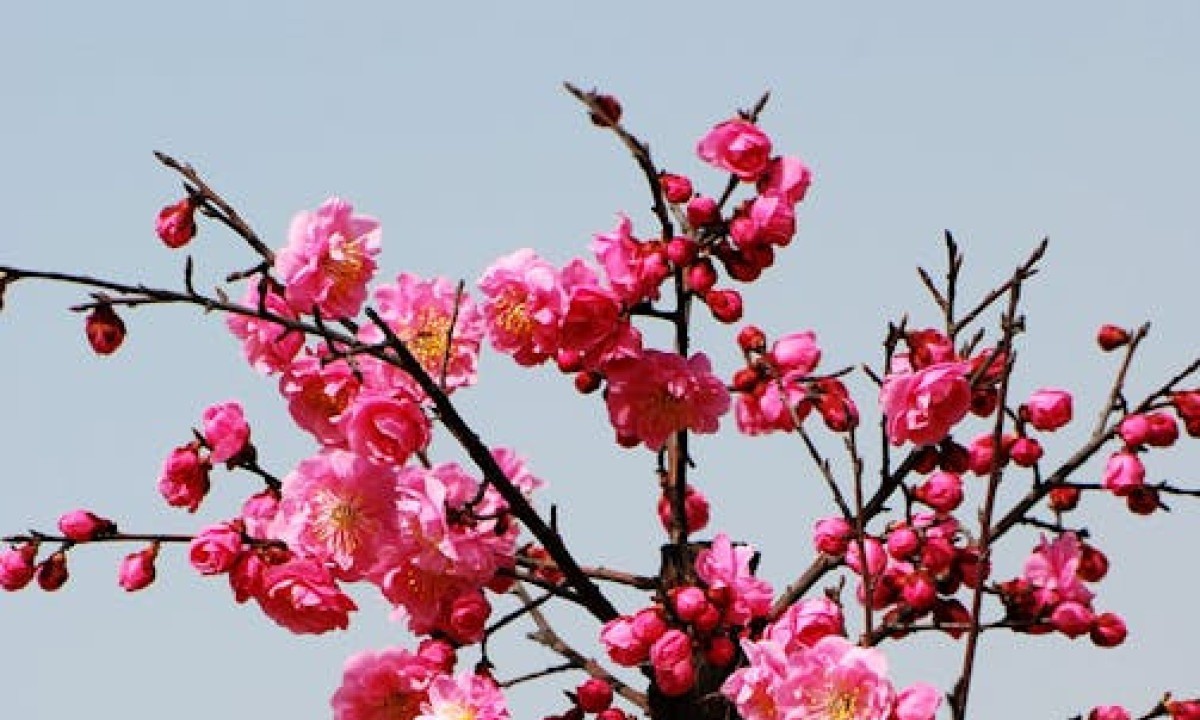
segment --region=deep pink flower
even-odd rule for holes
[[[1081,552],[1078,537],[1072,532],[1064,532],[1052,541],[1043,537],[1034,552],[1026,559],[1023,570],[1023,578],[1034,588],[1037,599],[1045,606],[1052,606],[1065,601],[1076,601],[1087,605],[1094,595],[1084,586],[1078,575]]]
[[[351,204],[339,198],[329,198],[315,211],[298,213],[291,222],[288,244],[276,255],[275,266],[286,287],[285,294],[290,305],[301,312],[308,313],[316,309],[327,319],[340,319],[356,315],[366,297],[366,286],[376,270],[375,256],[380,251],[380,223],[373,218],[354,214]]]
[[[240,314],[229,314],[226,320],[227,327],[234,336],[241,340],[244,355],[254,369],[265,374],[274,374],[286,369],[303,346],[305,339],[303,334],[264,319]],[[296,319],[296,313],[278,292],[270,288],[262,305],[267,312],[291,320]],[[257,311],[260,306],[259,284],[250,284],[242,300],[242,306]]]
[[[935,443],[947,436],[953,427],[966,415],[971,403],[971,391],[968,381],[969,364],[964,362],[936,363],[918,371],[898,371],[890,373],[885,379],[881,394],[881,402],[886,419],[889,438],[892,444],[898,446],[908,441],[918,446]]]
[[[1103,486],[1118,496],[1125,496],[1135,489],[1144,485],[1145,475],[1145,467],[1136,453],[1121,451],[1111,455],[1106,465],[1103,480]]]
[[[340,590],[329,570],[316,561],[308,558],[294,558],[286,563],[270,566],[263,573],[261,591],[257,599],[264,612],[279,625],[297,634],[320,634],[336,629],[347,629],[349,622],[349,612],[357,610],[356,603]]]
[[[195,443],[175,448],[165,461],[163,470],[158,483],[158,489],[168,504],[174,507],[185,507],[190,513],[195,511],[210,488],[208,461],[200,457]]]
[[[940,705],[942,696],[938,689],[925,683],[916,683],[903,689],[897,694],[892,717],[896,720],[933,720]]]
[[[796,233],[796,219],[792,204],[782,197],[770,195],[756,197],[739,207],[730,222],[730,237],[738,247],[745,248],[757,245],[772,245],[782,247],[790,243]]]
[[[791,156],[780,156],[771,159],[758,181],[757,188],[760,195],[770,195],[782,197],[788,202],[794,205],[803,200],[812,181],[812,173],[809,167],[799,158]]]
[[[0,587],[7,591],[14,591],[22,589],[33,579],[35,572],[35,562],[37,551],[37,546],[31,543],[26,543],[14,548],[7,548],[0,552]]]
[[[194,568],[203,575],[210,575],[225,573],[231,569],[243,546],[242,532],[228,523],[220,523],[205,528],[197,536],[192,539],[189,545],[189,560]]]
[[[322,358],[312,355],[307,355],[296,359],[287,369],[279,383],[280,392],[287,400],[289,413],[296,424],[313,435],[318,441],[327,446],[344,446],[345,436],[338,422],[360,389],[361,384],[353,369],[344,361],[325,362]]]
[[[609,285],[621,301],[632,306],[644,300],[658,300],[660,286],[670,275],[671,268],[667,261],[666,248],[660,243],[643,242],[633,237],[631,221],[623,213],[619,218],[618,227],[609,233],[596,234],[589,247],[603,269]]]
[[[770,610],[773,590],[767,581],[754,577],[749,566],[755,554],[754,548],[745,544],[734,545],[725,533],[719,533],[714,539],[710,547],[700,551],[696,559],[696,569],[698,577],[711,587],[718,584],[729,586],[734,596],[725,611],[725,618],[728,623],[736,625],[747,625],[752,618],[765,617]]]
[[[624,312],[621,301],[614,292],[600,285],[594,273],[580,261],[574,260],[564,269],[561,276],[568,300],[561,320],[558,357],[572,357],[579,370],[598,370],[613,360],[637,357],[642,351],[641,336]]]
[[[409,398],[392,396],[369,392],[364,392],[357,395],[341,418],[340,423],[351,450],[368,461],[382,465],[403,466],[413,454],[425,448],[430,440],[430,422],[419,405]]]
[[[496,261],[483,274],[478,284],[485,297],[482,309],[490,342],[496,350],[511,355],[518,364],[528,366],[540,364],[553,355],[558,346],[558,331],[567,298],[556,269],[529,249],[521,249]]]
[[[770,159],[771,141],[758,127],[742,119],[731,119],[718,124],[701,139],[697,147],[697,152],[701,159],[717,167],[735,175],[744,181],[754,181],[764,172]]]
[[[633,619],[628,616],[621,616],[605,623],[601,630],[600,639],[611,659],[618,664],[627,667],[633,667],[647,660],[650,644],[634,633]]]
[[[79,509],[63,514],[58,520],[58,527],[63,536],[77,542],[88,542],[102,536],[114,533],[117,529],[115,523],[109,519],[98,516],[87,510]]]
[[[158,544],[154,543],[125,557],[119,566],[118,583],[126,592],[134,592],[149,586],[156,578],[155,561],[158,551]]]
[[[844,635],[844,619],[840,606],[825,597],[801,599],[794,603],[773,623],[767,627],[763,634],[763,638],[779,644],[785,651],[790,653],[804,646],[811,646],[827,635]]]
[[[1092,709],[1087,716],[1087,720],[1131,720],[1131,716],[1128,710],[1121,706],[1117,705],[1109,705],[1105,706],[1098,706]]]
[[[204,437],[210,449],[210,462],[215,463],[229,462],[244,450],[249,443],[250,429],[245,419],[241,405],[235,400],[206,408],[202,416]]]
[[[338,579],[351,581],[363,578],[380,561],[384,544],[389,543],[398,532],[396,475],[391,468],[373,464],[356,454],[338,450],[330,450],[304,460],[284,479],[281,499],[271,532],[272,536],[283,539],[292,549],[333,566]]]
[[[1072,418],[1072,397],[1070,393],[1064,390],[1056,389],[1041,389],[1034,392],[1022,407],[1024,415],[1028,421],[1035,429],[1043,431],[1054,431],[1067,424]]]
[[[460,294],[454,282],[442,277],[424,279],[402,272],[393,283],[379,286],[373,293],[379,314],[432,378],[440,382],[444,376],[444,388],[449,391],[474,384],[477,378],[477,365],[484,329],[483,315],[472,298],[465,293]]]
[[[691,639],[681,630],[672,628],[666,631],[650,648],[649,656],[653,669],[656,683],[663,694],[669,696],[683,695],[695,684],[696,676],[692,655]]]
[[[620,436],[640,441],[653,450],[660,449],[672,433],[686,429],[703,434],[711,434],[717,431],[719,417],[729,410],[730,398],[723,382],[713,374],[707,355],[696,353],[686,360],[677,354],[647,349],[640,357],[615,361],[608,366],[608,390],[606,399],[611,423]]]
[[[421,714],[414,720],[509,720],[510,716],[502,693],[491,679],[474,673],[453,676],[437,675],[429,686],[427,702],[423,704]]]
[[[839,515],[820,519],[816,523],[814,529],[813,543],[817,551],[838,558],[844,554],[853,535],[853,528],[847,520]]]
[[[423,705],[428,699],[427,688],[439,669],[423,657],[401,648],[391,648],[379,651],[363,651],[346,660],[342,683],[331,699],[334,720],[411,720],[419,714]]]

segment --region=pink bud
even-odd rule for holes
[[[949,569],[958,556],[958,552],[949,539],[942,537],[928,536],[922,545],[921,550],[920,564],[929,572],[938,575]]]
[[[1135,488],[1143,486],[1145,477],[1145,468],[1141,461],[1136,454],[1130,452],[1122,451],[1113,454],[1107,462],[1103,479],[1103,486],[1118,496],[1128,495]]]
[[[652,606],[638,611],[632,618],[632,631],[635,637],[648,646],[657,640],[668,628],[663,618],[661,608]]]
[[[695,671],[692,659],[691,641],[686,634],[677,629],[670,629],[659,638],[651,647],[650,656],[656,683],[665,696],[675,697],[685,694],[695,684]]]
[[[939,471],[933,474],[923,483],[914,489],[914,497],[938,512],[948,513],[954,510],[963,502],[963,485],[960,477],[956,474]]]
[[[195,511],[209,490],[209,465],[207,461],[200,458],[195,443],[179,447],[172,451],[165,462],[158,484],[158,489],[168,504],[174,507],[185,507],[190,513]]]
[[[720,625],[722,618],[722,611],[712,604],[706,604],[694,620],[693,624],[698,632],[705,635],[711,633]],[[729,610],[732,608],[725,608]]]
[[[671,263],[678,267],[685,267],[691,264],[697,259],[699,251],[699,246],[697,242],[691,238],[687,237],[673,237],[666,245],[666,254]]]
[[[611,704],[613,697],[612,687],[606,681],[593,677],[588,679],[578,686],[575,691],[579,708],[588,713],[598,713],[608,708]]]
[[[685,492],[684,509],[688,534],[697,532],[702,529],[708,524],[710,517],[710,506],[706,496],[692,485],[688,485]],[[672,513],[671,502],[665,493],[658,498],[657,511],[660,521],[664,530],[669,530],[672,522]]]
[[[710,639],[708,645],[705,649],[705,658],[708,664],[717,668],[722,668],[727,666],[735,659],[737,652],[737,647],[729,637],[723,635],[719,635]]]
[[[189,196],[174,204],[163,207],[158,214],[156,221],[156,233],[165,245],[171,248],[178,248],[187,244],[196,235],[196,227],[194,216],[196,205],[193,199]]]
[[[1040,460],[1044,453],[1043,449],[1039,441],[1033,438],[1022,437],[1015,440],[1009,450],[1009,456],[1016,465],[1022,467],[1032,467]]]
[[[1117,705],[1109,705],[1107,706],[1098,706],[1092,709],[1087,716],[1087,720],[1131,720],[1131,715],[1124,707]]]
[[[1070,393],[1064,390],[1056,389],[1041,389],[1034,392],[1022,407],[1021,411],[1023,416],[1035,429],[1042,431],[1054,431],[1067,424],[1072,418],[1072,397]]]
[[[104,303],[95,307],[85,320],[85,333],[88,341],[94,352],[100,355],[109,355],[113,353],[121,346],[126,335],[126,327],[122,320],[108,303]]]
[[[1080,543],[1080,556],[1077,574],[1081,579],[1087,582],[1098,582],[1106,576],[1109,568],[1109,561],[1103,552],[1088,543]]]
[[[1074,638],[1089,632],[1093,628],[1094,614],[1086,605],[1073,601],[1067,601],[1058,604],[1054,609],[1050,618],[1051,625],[1058,631],[1069,637]]]
[[[659,182],[666,200],[673,204],[679,204],[687,202],[693,196],[693,189],[692,182],[687,177],[673,173],[661,172],[659,178]]]
[[[418,647],[417,654],[435,667],[446,673],[452,672],[456,662],[456,654],[453,646],[444,640],[425,638]]]
[[[901,586],[901,595],[908,606],[918,613],[922,613],[932,608],[937,598],[937,592],[933,583],[924,572],[914,572],[905,576]]]
[[[1118,432],[1127,446],[1133,448],[1147,443],[1151,430],[1151,423],[1147,416],[1140,414],[1131,414],[1124,417],[1118,427]]]
[[[686,206],[686,217],[690,227],[697,228],[714,223],[719,220],[719,208],[714,198],[701,195],[691,199]]]
[[[158,551],[158,544],[154,543],[141,550],[127,555],[122,561],[119,567],[118,582],[121,587],[128,592],[137,591],[149,586],[156,578],[155,561]]]
[[[855,532],[849,522],[840,516],[822,518],[815,523],[813,542],[817,551],[835,557],[840,557],[846,553],[848,545]]]
[[[601,629],[600,638],[610,658],[617,664],[628,667],[633,667],[646,660],[649,644],[635,634],[633,620],[627,616],[621,616],[605,623]]]
[[[244,417],[243,409],[238,402],[232,401],[207,407],[202,416],[205,439],[211,451],[210,462],[215,463],[229,462],[244,451],[250,439],[250,429]]]
[[[451,606],[447,625],[445,629],[453,641],[463,644],[472,644],[481,640],[492,608],[481,591],[473,591],[461,595],[454,600]]]
[[[66,554],[62,551],[57,551],[37,566],[37,582],[42,589],[49,592],[56,591],[64,585],[69,577]]]
[[[17,547],[6,549],[0,553],[0,587],[7,591],[15,591],[24,588],[33,578],[36,570],[35,565],[37,546],[33,543],[25,543]]]
[[[892,558],[902,561],[908,560],[919,549],[920,541],[918,534],[909,526],[905,525],[892,529],[887,538],[887,551]]]
[[[873,576],[877,576],[885,569],[887,562],[887,558],[879,541],[871,537],[866,537],[861,542],[866,554],[868,572]],[[860,549],[860,542],[855,540],[848,543],[846,554],[846,563],[855,573],[862,574]]]
[[[712,289],[717,280],[716,272],[709,258],[703,258],[687,267],[685,273],[685,280],[688,288],[699,294],[705,293]]]
[[[87,542],[116,532],[116,525],[110,520],[98,516],[86,510],[80,509],[63,514],[58,521],[58,527],[62,535],[75,542]]]
[[[670,592],[676,613],[681,621],[688,623],[694,622],[706,609],[711,606],[704,591],[695,586],[690,585],[676,588]]]
[[[1151,412],[1147,417],[1150,425],[1147,437],[1147,444],[1156,447],[1168,447],[1174,444],[1178,438],[1179,434],[1178,424],[1174,417],[1164,412]]]
[[[745,353],[756,352],[764,352],[766,344],[766,335],[760,328],[754,325],[747,325],[740,329],[736,337],[738,345]]]
[[[1066,485],[1055,487],[1049,491],[1048,497],[1051,509],[1059,513],[1071,511],[1077,507],[1081,494],[1081,490],[1077,487]]]
[[[1118,646],[1123,643],[1127,635],[1127,628],[1122,618],[1116,614],[1107,612],[1096,615],[1093,620],[1093,624],[1090,633],[1090,638],[1095,645],[1106,648]]]
[[[616,707],[610,707],[600,712],[597,716],[597,720],[629,720],[629,716],[622,710]]]
[[[243,541],[241,532],[227,523],[221,523],[204,528],[200,534],[193,538],[189,546],[189,560],[195,569],[203,575],[212,575],[228,572],[234,565],[242,548]]]

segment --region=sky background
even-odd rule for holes
[[[914,326],[937,321],[912,272],[917,263],[941,270],[943,228],[953,229],[966,253],[965,288],[979,292],[1002,278],[1045,235],[1052,239],[1044,270],[1026,294],[1029,320],[1014,393],[1055,385],[1077,392],[1078,427],[1048,440],[1048,461],[1064,457],[1090,425],[1116,363],[1091,343],[1098,324],[1155,322],[1129,385],[1135,398],[1200,353],[1195,316],[1200,148],[1200,4],[1192,2],[644,3],[251,3],[13,3],[0,26],[0,202],[6,208],[0,262],[178,286],[183,259],[154,239],[153,215],[180,194],[178,180],[152,160],[155,148],[192,162],[276,248],[292,215],[338,193],[384,223],[383,280],[403,270],[474,280],[493,259],[525,245],[562,264],[627,211],[641,236],[653,229],[640,176],[611,136],[594,130],[559,84],[564,80],[614,93],[625,103],[627,125],[650,143],[660,165],[694,175],[699,189],[718,193],[724,178],[700,166],[693,146],[707,128],[772,90],[762,124],[781,152],[803,156],[817,173],[795,240],[761,282],[746,290],[747,315],[772,333],[815,329],[829,369],[876,360],[886,321],[909,311]],[[282,474],[314,448],[288,421],[271,381],[253,375],[219,321],[180,307],[130,313],[128,342],[116,357],[96,358],[83,342],[82,321],[64,309],[86,298],[74,288],[22,285],[9,290],[0,324],[0,533],[52,527],[59,513],[82,505],[113,516],[128,530],[187,532],[232,515],[250,487],[246,478],[215,473],[215,493],[195,517],[165,508],[154,487],[163,459],[214,401],[244,402],[264,464]],[[128,596],[115,585],[116,564],[130,548],[85,548],[71,553],[72,579],[61,592],[0,595],[0,690],[6,718],[324,717],[346,656],[407,641],[381,602],[364,592],[352,631],[315,638],[290,636],[251,607],[234,606],[224,580],[197,578],[177,547],[163,549],[156,586]],[[1084,501],[1085,522],[1113,563],[1095,605],[1125,615],[1132,633],[1124,648],[1107,651],[1059,637],[986,636],[973,695],[973,717],[1066,717],[1101,702],[1147,709],[1163,689],[1196,695],[1197,506],[1175,500],[1179,512],[1140,519],[1105,497]],[[553,369],[521,372],[489,353],[480,386],[463,396],[464,411],[490,443],[515,446],[550,484],[539,503],[556,503],[564,532],[584,562],[653,573],[662,536],[651,508],[656,491],[650,454],[615,448],[598,398],[581,399]],[[811,522],[832,511],[817,476],[792,438],[742,439],[730,434],[697,442],[695,480],[714,502],[713,526],[762,549],[762,574],[780,588],[808,563]],[[887,649],[899,683],[923,680],[948,688],[959,666],[960,646],[933,636]],[[207,225],[191,248],[204,284],[253,260],[229,233]],[[533,718],[565,708],[561,692],[581,678],[569,675],[512,693],[514,717]],[[1151,478],[1198,484],[1192,443],[1148,458]],[[555,660],[514,635],[495,651],[504,678]],[[733,331],[702,320],[697,336],[727,374],[734,368]],[[1037,536],[1025,533],[997,558],[996,577],[1013,577]],[[589,653],[596,626],[570,613],[558,622]],[[876,421],[873,390],[858,378],[853,386],[869,423]],[[433,454],[455,457],[444,439]]]

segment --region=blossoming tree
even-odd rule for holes
[[[743,321],[743,298],[733,283],[756,283],[790,244],[812,173],[798,157],[779,153],[757,122],[767,99],[712,128],[697,144],[698,156],[726,177],[716,192],[698,192],[691,178],[665,170],[623,123],[614,97],[569,86],[596,126],[612,133],[636,161],[651,199],[653,229],[637,231],[627,216],[591,242],[591,257],[556,266],[530,249],[517,250],[488,266],[472,291],[463,282],[401,273],[389,282],[376,281],[382,226],[338,197],[294,217],[284,247],[275,252],[192,167],[161,154],[158,160],[182,177],[187,195],[158,214],[157,235],[171,249],[188,245],[201,218],[232,231],[256,255],[253,265],[226,278],[241,296],[197,290],[189,258],[180,290],[0,264],[0,292],[27,281],[59,282],[87,288],[85,338],[100,355],[116,353],[126,335],[126,311],[148,305],[183,304],[222,314],[252,367],[275,381],[292,421],[314,439],[313,454],[286,472],[271,470],[239,402],[209,406],[189,439],[167,452],[157,488],[168,505],[198,514],[218,468],[251,474],[260,482],[236,517],[200,524],[192,535],[126,532],[121,523],[84,509],[63,513],[55,530],[9,535],[0,558],[0,587],[57,590],[68,581],[68,556],[90,543],[131,543],[117,580],[130,593],[151,585],[163,546],[181,544],[197,573],[226,577],[237,603],[254,602],[269,619],[295,634],[344,630],[358,607],[345,588],[367,585],[394,607],[418,643],[362,652],[348,659],[331,710],[341,720],[497,720],[509,716],[502,688],[521,682],[566,683],[567,700],[546,709],[547,717],[878,720],[966,717],[981,633],[1058,634],[1108,648],[1124,642],[1126,625],[1096,594],[1109,561],[1071,519],[1082,493],[1106,494],[1140,515],[1157,512],[1168,495],[1200,497],[1200,489],[1148,480],[1145,459],[1200,433],[1200,358],[1192,359],[1143,398],[1126,397],[1125,381],[1148,328],[1100,327],[1097,345],[1121,360],[1088,439],[1062,458],[1047,455],[1041,439],[1078,420],[1071,391],[1051,386],[1019,398],[1011,390],[1023,327],[1021,291],[1039,269],[1044,242],[993,289],[970,303],[960,297],[961,250],[947,234],[945,275],[919,274],[943,320],[938,327],[912,327],[902,318],[888,324],[881,358],[857,368],[825,368],[816,334],[800,329],[774,337]],[[538,499],[539,480],[516,449],[496,446],[460,412],[455,396],[476,384],[478,358],[485,344],[524,368],[552,363],[611,424],[615,443],[643,457],[661,489],[657,509],[665,534],[654,576],[615,570],[578,558]],[[709,500],[690,479],[694,443],[732,423],[745,436],[791,433],[829,493],[830,511],[812,530],[812,554],[781,589],[756,576],[754,540],[708,530]],[[896,685],[889,677],[885,647],[925,631],[943,634],[961,643],[961,668],[952,686]],[[561,656],[563,663],[515,678],[493,664],[487,649],[520,622],[533,624],[531,638]],[[717,323],[736,324],[741,366],[719,369],[692,341],[705,309]],[[879,454],[864,453],[860,404],[842,379],[859,372],[878,388]],[[543,608],[552,603],[572,608],[594,623],[596,648],[576,648],[557,633]],[[1200,701],[1149,694],[1141,717],[1200,718]],[[1029,548],[1020,568],[998,566],[992,550],[1005,540]],[[431,441],[440,434],[452,438],[464,452],[464,463],[437,458]],[[1133,717],[1122,707],[1103,705],[1087,712],[1097,720]],[[611,585],[641,593],[638,606],[617,607]],[[1107,459],[1099,482],[1081,476],[1092,458]],[[663,346],[651,344],[650,324],[667,328]],[[829,439],[846,462],[832,462]]]

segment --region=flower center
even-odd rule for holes
[[[508,333],[523,338],[531,336],[534,325],[525,302],[524,294],[519,289],[507,289],[495,302],[495,322]]]
[[[377,720],[411,720],[420,714],[422,699],[422,694],[406,692],[397,692],[387,696],[377,708],[380,712],[371,716]]]
[[[443,314],[432,312],[427,312],[422,314],[414,330],[410,331],[402,338],[409,349],[427,371],[440,372],[443,362],[448,362],[448,355],[450,348],[447,341],[451,330],[450,319]]]
[[[350,556],[359,548],[362,538],[375,531],[376,523],[364,507],[359,497],[355,495],[339,495],[327,490],[317,494],[315,502],[318,508],[318,521],[315,528],[315,534],[322,543],[339,555]]]
[[[836,692],[830,699],[827,708],[827,713],[830,720],[853,720],[856,716],[856,698],[853,693],[842,690]]]

